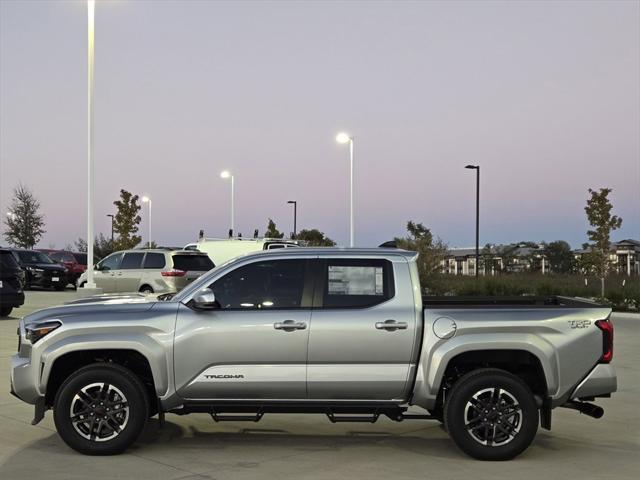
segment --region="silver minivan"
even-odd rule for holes
[[[204,273],[212,269],[215,265],[205,253],[195,251],[160,249],[134,249],[115,252],[109,255],[96,264],[94,272],[94,281],[97,287],[102,289],[104,293],[142,292],[147,294],[156,293],[172,293],[180,290]],[[82,288],[87,281],[87,275],[85,271],[78,280],[78,285]]]

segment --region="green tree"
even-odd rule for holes
[[[431,278],[436,274],[442,271],[442,263],[448,250],[447,245],[439,238],[434,238],[430,230],[421,223],[416,223],[412,221],[407,221],[407,228],[408,236],[403,238],[396,237],[394,240],[397,246],[404,249],[418,252],[419,254],[417,261],[421,285],[425,288],[429,285]]]
[[[4,235],[8,243],[17,247],[30,249],[35,246],[46,231],[44,229],[44,217],[40,212],[40,203],[26,186],[19,184],[13,191],[13,199],[8,213],[4,221],[6,227]]]
[[[284,233],[279,232],[274,221],[270,218],[269,217],[267,228],[264,235],[266,239],[267,238],[279,239],[284,237]]]
[[[119,235],[114,244],[115,250],[121,250],[133,248],[140,243],[141,237],[136,235],[141,219],[139,212],[141,208],[138,195],[134,195],[123,189],[120,190],[120,199],[112,203],[117,207],[117,211],[113,220],[113,231]]]
[[[576,264],[574,255],[569,244],[565,241],[561,240],[557,240],[546,245],[543,252],[549,263],[550,272],[565,274],[573,272]]]
[[[317,229],[303,229],[298,232],[295,239],[305,243],[305,245],[310,247],[317,246],[328,247],[335,246],[337,243],[328,237],[322,232]]]
[[[622,218],[610,213],[613,207],[608,197],[612,190],[609,188],[602,188],[598,191],[589,189],[591,197],[587,200],[587,204],[585,210],[589,224],[594,228],[587,231],[587,235],[591,243],[587,244],[586,261],[592,265],[594,273],[601,279],[601,296],[604,297],[605,291],[605,280],[610,268],[610,252],[611,248],[610,235],[612,231],[620,228],[622,223]]]
[[[105,237],[101,232],[94,240],[94,263],[112,253],[115,251],[115,241],[113,241],[109,238]],[[74,243],[73,246],[69,245],[65,249],[72,251],[87,253],[87,245],[86,240],[82,238],[78,238]]]

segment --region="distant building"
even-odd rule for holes
[[[545,274],[550,272],[549,263],[544,253],[544,245],[528,244],[493,245],[488,248],[484,246],[480,251],[479,275],[494,275],[500,272],[518,273],[527,272],[539,272]],[[640,241],[628,239],[612,243],[610,258],[614,266],[614,271],[619,274],[640,275]],[[475,253],[475,248],[451,248],[441,263],[443,273],[457,275],[475,275],[476,262]],[[582,249],[574,250],[575,259],[579,259],[586,251]]]
[[[636,275],[640,275],[640,241],[631,239],[627,239],[617,242],[613,242],[610,254],[610,259],[613,265],[614,271],[619,274]],[[589,250],[579,249],[573,252],[577,260]]]

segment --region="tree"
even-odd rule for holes
[[[138,213],[141,209],[138,195],[133,195],[127,191],[121,188],[120,195],[120,199],[112,202],[117,208],[117,212],[113,220],[113,231],[119,235],[114,245],[116,250],[121,250],[133,248],[140,243],[141,237],[136,235],[141,218]]]
[[[545,246],[543,253],[549,263],[550,272],[566,274],[573,272],[575,268],[575,258],[570,246],[566,241],[559,240],[551,242]]]
[[[306,246],[312,247],[317,246],[328,247],[335,246],[337,243],[328,237],[322,232],[317,229],[304,229],[300,230],[296,236],[296,240],[304,242]]]
[[[610,235],[612,231],[620,228],[622,223],[622,218],[610,213],[613,207],[607,196],[613,191],[609,188],[602,188],[598,191],[588,189],[591,196],[587,201],[585,210],[589,224],[594,228],[587,231],[587,236],[592,243],[586,245],[588,250],[587,257],[587,262],[592,264],[594,271],[601,281],[601,296],[604,297],[605,279],[610,268],[610,252],[611,248]]]
[[[430,277],[442,271],[442,263],[448,250],[447,245],[439,238],[434,239],[430,230],[421,223],[415,223],[412,221],[407,221],[407,228],[408,236],[404,238],[400,238],[396,237],[394,240],[397,246],[404,249],[418,252],[419,256],[417,261],[421,285],[425,286],[429,285]]]
[[[4,235],[8,243],[17,247],[30,249],[35,246],[46,231],[44,229],[44,216],[39,212],[40,208],[40,203],[26,186],[19,184],[13,191],[13,197],[10,209],[4,221],[6,228]]]
[[[101,232],[94,240],[94,260],[96,261],[105,257],[115,251],[115,242],[105,236]],[[74,243],[73,246],[69,245],[65,249],[76,252],[87,253],[87,244],[86,240],[82,238],[78,238]]]
[[[282,238],[284,237],[284,233],[279,232],[274,221],[270,218],[268,220],[268,224],[267,229],[264,234],[265,238],[270,238],[277,239]]]
[[[78,252],[86,253],[88,249],[86,240],[82,238],[77,238],[79,239],[74,242],[73,249]],[[69,251],[72,248],[68,248]]]

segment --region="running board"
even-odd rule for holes
[[[244,421],[259,422],[262,418],[264,414],[263,412],[258,412],[254,415],[238,415],[220,414],[213,411],[209,413],[215,422],[232,421]]]
[[[327,412],[326,415],[331,422],[331,423],[352,422],[370,423],[374,423],[379,419],[379,414],[377,413],[370,415],[350,416],[352,415],[341,415],[337,416],[332,412]]]

